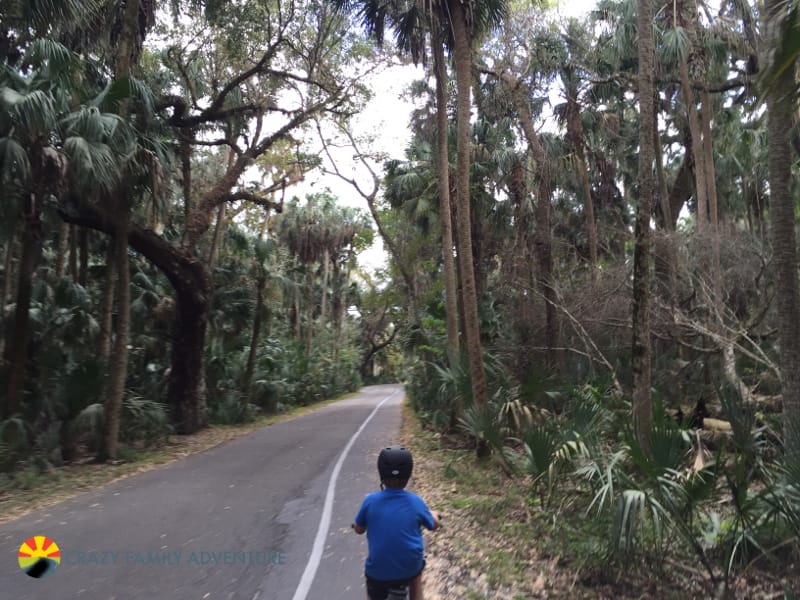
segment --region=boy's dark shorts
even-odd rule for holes
[[[366,575],[366,583],[367,593],[370,599],[371,600],[386,600],[390,589],[395,586],[401,586],[406,585],[421,574],[425,567],[425,561],[423,561],[423,565],[418,574],[413,577],[404,580],[386,581],[373,579]]]

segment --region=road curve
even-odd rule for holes
[[[83,494],[59,504],[0,525],[0,597],[21,600],[57,599],[106,600],[150,599],[341,600],[364,599],[362,567],[366,550],[364,537],[353,534],[349,527],[364,495],[377,489],[376,455],[381,447],[398,439],[403,392],[399,384],[365,387],[354,397],[327,406],[297,418],[271,425],[215,448]],[[40,579],[29,577],[19,567],[17,556],[22,542],[35,535],[49,536],[59,547],[62,561],[52,574]],[[329,507],[329,525],[320,527],[327,496]],[[330,478],[339,465],[335,482]]]

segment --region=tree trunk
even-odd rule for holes
[[[470,190],[470,95],[472,64],[472,54],[471,37],[467,27],[467,20],[463,4],[458,0],[449,0],[452,27],[455,42],[454,47],[457,90],[457,182],[458,258],[461,269],[464,309],[465,337],[470,368],[472,396],[473,404],[478,407],[486,406],[488,399],[488,392],[483,362],[477,299],[472,252]],[[488,450],[479,443],[478,450],[480,455]]]
[[[337,341],[341,338],[343,315],[345,300],[344,296],[347,292],[347,281],[349,281],[349,272],[347,278],[343,278],[338,260],[333,260],[332,272],[333,289],[331,302],[332,306],[332,317]]]
[[[114,204],[115,216],[113,241],[117,274],[117,318],[115,324],[115,333],[110,364],[109,383],[106,400],[104,404],[104,443],[98,457],[101,460],[116,460],[121,412],[127,378],[127,368],[130,313],[130,274],[128,258],[128,232],[130,228],[131,210],[131,193],[126,181],[122,181],[117,191],[117,198]],[[130,77],[135,53],[136,39],[139,33],[139,1],[129,1],[125,5],[121,21],[121,31],[115,57],[114,73],[117,79]],[[124,118],[128,115],[129,109],[128,102],[124,100],[120,107],[120,115]]]
[[[514,207],[514,239],[507,262],[510,266],[511,278],[518,290],[518,318],[520,325],[520,332],[525,335],[520,341],[524,344],[529,337],[529,333],[532,316],[532,295],[527,288],[531,283],[530,272],[530,238],[529,233],[533,230],[526,205],[528,191],[522,159],[514,164],[512,168],[509,191]],[[526,353],[522,353],[519,357],[521,368],[527,370],[532,357]]]
[[[536,231],[535,242],[538,272],[538,282],[545,299],[546,337],[547,356],[546,360],[548,368],[552,370],[558,366],[560,361],[558,352],[559,342],[559,329],[557,314],[557,297],[554,285],[551,222],[551,198],[549,157],[542,146],[542,154],[537,162],[539,170],[539,185],[536,209]]]
[[[655,271],[658,293],[665,300],[671,311],[674,311],[675,292],[677,285],[677,254],[675,246],[675,238],[676,222],[672,214],[663,161],[663,154],[661,144],[661,137],[658,131],[658,102],[656,96],[654,100],[653,121],[652,129],[654,136],[653,147],[656,167],[658,200],[655,204],[657,218],[655,219],[657,232],[660,228],[662,235],[656,237],[654,247]]]
[[[104,286],[101,304],[101,311],[99,337],[98,344],[98,352],[104,363],[108,364],[110,358],[113,321],[114,298],[116,286],[115,267],[115,245],[113,237],[109,237],[105,260],[106,267],[105,269]]]
[[[69,243],[69,254],[68,271],[71,278],[75,283],[79,281],[79,272],[78,264],[79,260],[78,235],[77,227],[73,226],[70,226]]]
[[[654,73],[653,0],[638,0],[638,48],[639,70],[638,74],[640,115],[639,130],[639,199],[636,218],[634,256],[632,335],[632,367],[633,383],[632,406],[634,431],[642,446],[649,452],[650,446],[650,429],[652,421],[650,313],[650,217],[653,204],[654,186],[653,165],[655,156],[654,147]]]
[[[208,304],[211,291],[211,279],[199,263],[189,279],[181,283],[180,289],[176,289],[176,319],[173,331],[171,369],[168,393],[172,412],[172,419],[177,434],[191,434],[206,426],[209,422],[206,407],[206,384],[204,368],[205,337],[208,318]],[[203,289],[191,288],[193,279]]]
[[[305,334],[305,344],[306,356],[310,358],[313,340],[313,334],[314,314],[315,304],[313,300],[314,296],[313,273],[310,263],[307,267],[306,283],[307,289],[307,318]]]
[[[691,147],[695,162],[695,177],[697,201],[697,231],[703,232],[710,220],[711,204],[712,200],[709,195],[709,177],[713,177],[713,167],[708,161],[711,139],[705,140],[703,121],[707,117],[710,125],[710,107],[705,106],[707,98],[701,98],[701,108],[702,116],[698,116],[692,84],[693,81],[704,81],[706,76],[706,67],[702,48],[697,31],[699,24],[697,0],[684,0],[679,6],[679,14],[675,16],[684,27],[688,40],[688,47],[684,58],[681,62],[679,71],[681,86],[687,109],[688,123],[692,140]]]
[[[548,368],[554,369],[558,362],[556,350],[558,343],[557,298],[553,283],[552,264],[551,201],[552,190],[551,185],[550,158],[534,128],[533,118],[528,98],[523,94],[519,80],[509,73],[505,72],[499,76],[507,88],[516,106],[522,128],[532,157],[536,164],[537,189],[535,249],[538,271],[538,283],[545,301],[547,361]]]
[[[78,283],[85,288],[88,284],[89,256],[89,230],[80,226],[78,229],[80,261],[79,259]]]
[[[208,271],[213,275],[214,268],[218,252],[222,244],[226,223],[226,204],[222,203],[218,208],[215,228],[208,259]],[[188,215],[191,199],[191,171],[190,166],[191,148],[187,142],[186,149],[182,149],[182,163],[183,173],[184,203]],[[234,165],[236,156],[232,149],[228,153],[227,169],[230,171]],[[262,223],[262,237],[264,228],[268,220],[268,216]]]
[[[584,198],[585,225],[589,250],[590,278],[592,285],[596,283],[597,251],[597,231],[588,170],[585,158],[583,129],[580,114],[580,108],[576,99],[568,95],[567,99],[568,107],[568,115],[567,120],[568,134],[574,148],[578,173]]]
[[[188,138],[188,133],[181,132],[179,147],[179,152],[181,163],[181,181],[184,203],[184,219],[188,220],[190,214],[192,209],[191,196],[192,185],[191,178],[191,163],[192,147]],[[208,262],[213,262],[211,256]]]
[[[445,291],[445,309],[448,359],[451,366],[458,360],[460,343],[459,339],[457,287],[455,261],[453,253],[453,234],[451,218],[449,153],[448,148],[448,121],[446,87],[447,77],[443,41],[440,36],[433,42],[434,66],[436,85],[437,152],[438,192],[440,203],[440,215]]]
[[[0,316],[4,321],[5,315],[5,308],[12,293],[13,267],[14,259],[14,249],[16,241],[16,228],[15,226],[4,247],[4,263],[2,293],[0,293]],[[5,332],[3,332],[3,339],[6,337]]]
[[[793,125],[793,107],[795,76],[795,65],[791,65],[777,77],[768,90],[767,99],[768,155],[770,200],[770,225],[777,284],[776,294],[779,324],[780,359],[783,406],[784,442],[786,456],[800,457],[800,298],[798,294],[798,263],[795,224],[795,205],[791,190],[792,160],[789,136]],[[765,58],[779,46],[780,27],[768,23]],[[780,0],[766,0],[765,5],[765,18],[767,23],[776,19],[786,5]]]
[[[38,198],[32,192],[25,208],[21,255],[18,278],[15,313],[10,336],[10,342],[5,349],[5,357],[9,370],[9,378],[5,405],[2,414],[4,418],[12,417],[19,409],[25,386],[28,349],[30,333],[30,323],[29,314],[31,302],[33,280],[39,256],[41,252],[41,232],[42,226]]]
[[[691,139],[691,145],[690,150],[694,159],[695,171],[695,189],[697,205],[696,219],[698,232],[704,232],[708,221],[708,203],[706,183],[707,179],[705,164],[705,155],[703,150],[702,133],[688,71],[687,60],[682,60],[679,71],[681,86],[686,106]]]
[[[71,227],[68,223],[62,223],[59,228],[58,245],[56,256],[55,269],[55,282],[58,283],[64,275],[65,266],[67,262],[67,256],[70,249]]]
[[[324,325],[327,312],[329,279],[330,275],[330,253],[328,248],[324,248],[323,253],[322,262],[323,272],[321,288],[321,296],[319,321]]]
[[[113,348],[110,365],[110,376],[104,408],[104,444],[99,457],[101,461],[116,460],[122,407],[126,385],[130,316],[130,273],[128,251],[128,234],[130,213],[124,192],[120,192],[121,197],[118,215],[120,220],[113,240],[115,264],[117,275],[116,292],[117,315]]]
[[[299,342],[302,338],[302,336],[300,296],[299,291],[294,291],[291,318],[291,322],[294,332],[295,340]]]
[[[703,138],[703,148],[705,168],[705,185],[707,193],[709,222],[713,234],[717,233],[719,220],[716,187],[715,167],[713,149],[713,140],[711,127],[712,115],[711,95],[706,91],[701,92],[701,111]]]
[[[213,274],[215,264],[218,250],[222,243],[222,239],[224,232],[225,221],[226,205],[222,204],[218,208],[215,228],[211,247],[209,251],[208,261],[208,269]]]
[[[243,393],[249,396],[254,370],[257,351],[261,328],[262,317],[264,302],[264,295],[267,279],[264,274],[260,274],[257,279],[256,292],[256,301],[251,340],[246,370],[242,387]]]

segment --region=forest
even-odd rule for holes
[[[585,520],[578,557],[620,569],[670,562],[699,597],[795,597],[800,585],[790,574],[800,558],[800,301],[796,229],[798,211],[800,2],[793,0],[600,0],[580,18],[562,17],[548,2],[367,0],[1,0],[0,10],[0,176],[2,184],[0,243],[0,499],[70,463],[135,461],[136,452],[217,425],[241,424],[351,392],[370,382],[402,382],[420,425],[447,445],[470,452],[476,465],[517,483],[528,508]],[[366,106],[382,92],[369,87],[371,75],[397,63],[418,65],[424,75],[410,85],[409,145],[393,157],[354,127]],[[349,192],[344,199],[326,187],[298,194],[306,179],[321,172]],[[378,240],[386,251],[385,265],[369,270],[357,259]],[[765,596],[737,595],[744,580]]]

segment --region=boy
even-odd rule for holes
[[[405,447],[393,446],[382,449],[378,458],[378,469],[381,482],[381,491],[370,494],[365,498],[352,526],[358,535],[367,532],[369,552],[365,566],[367,593],[368,600],[386,600],[391,585],[409,584],[411,600],[422,600],[422,586],[421,575],[425,565],[421,526],[434,531],[439,525],[439,514],[431,511],[420,497],[404,489],[412,473],[413,461],[411,454]]]

